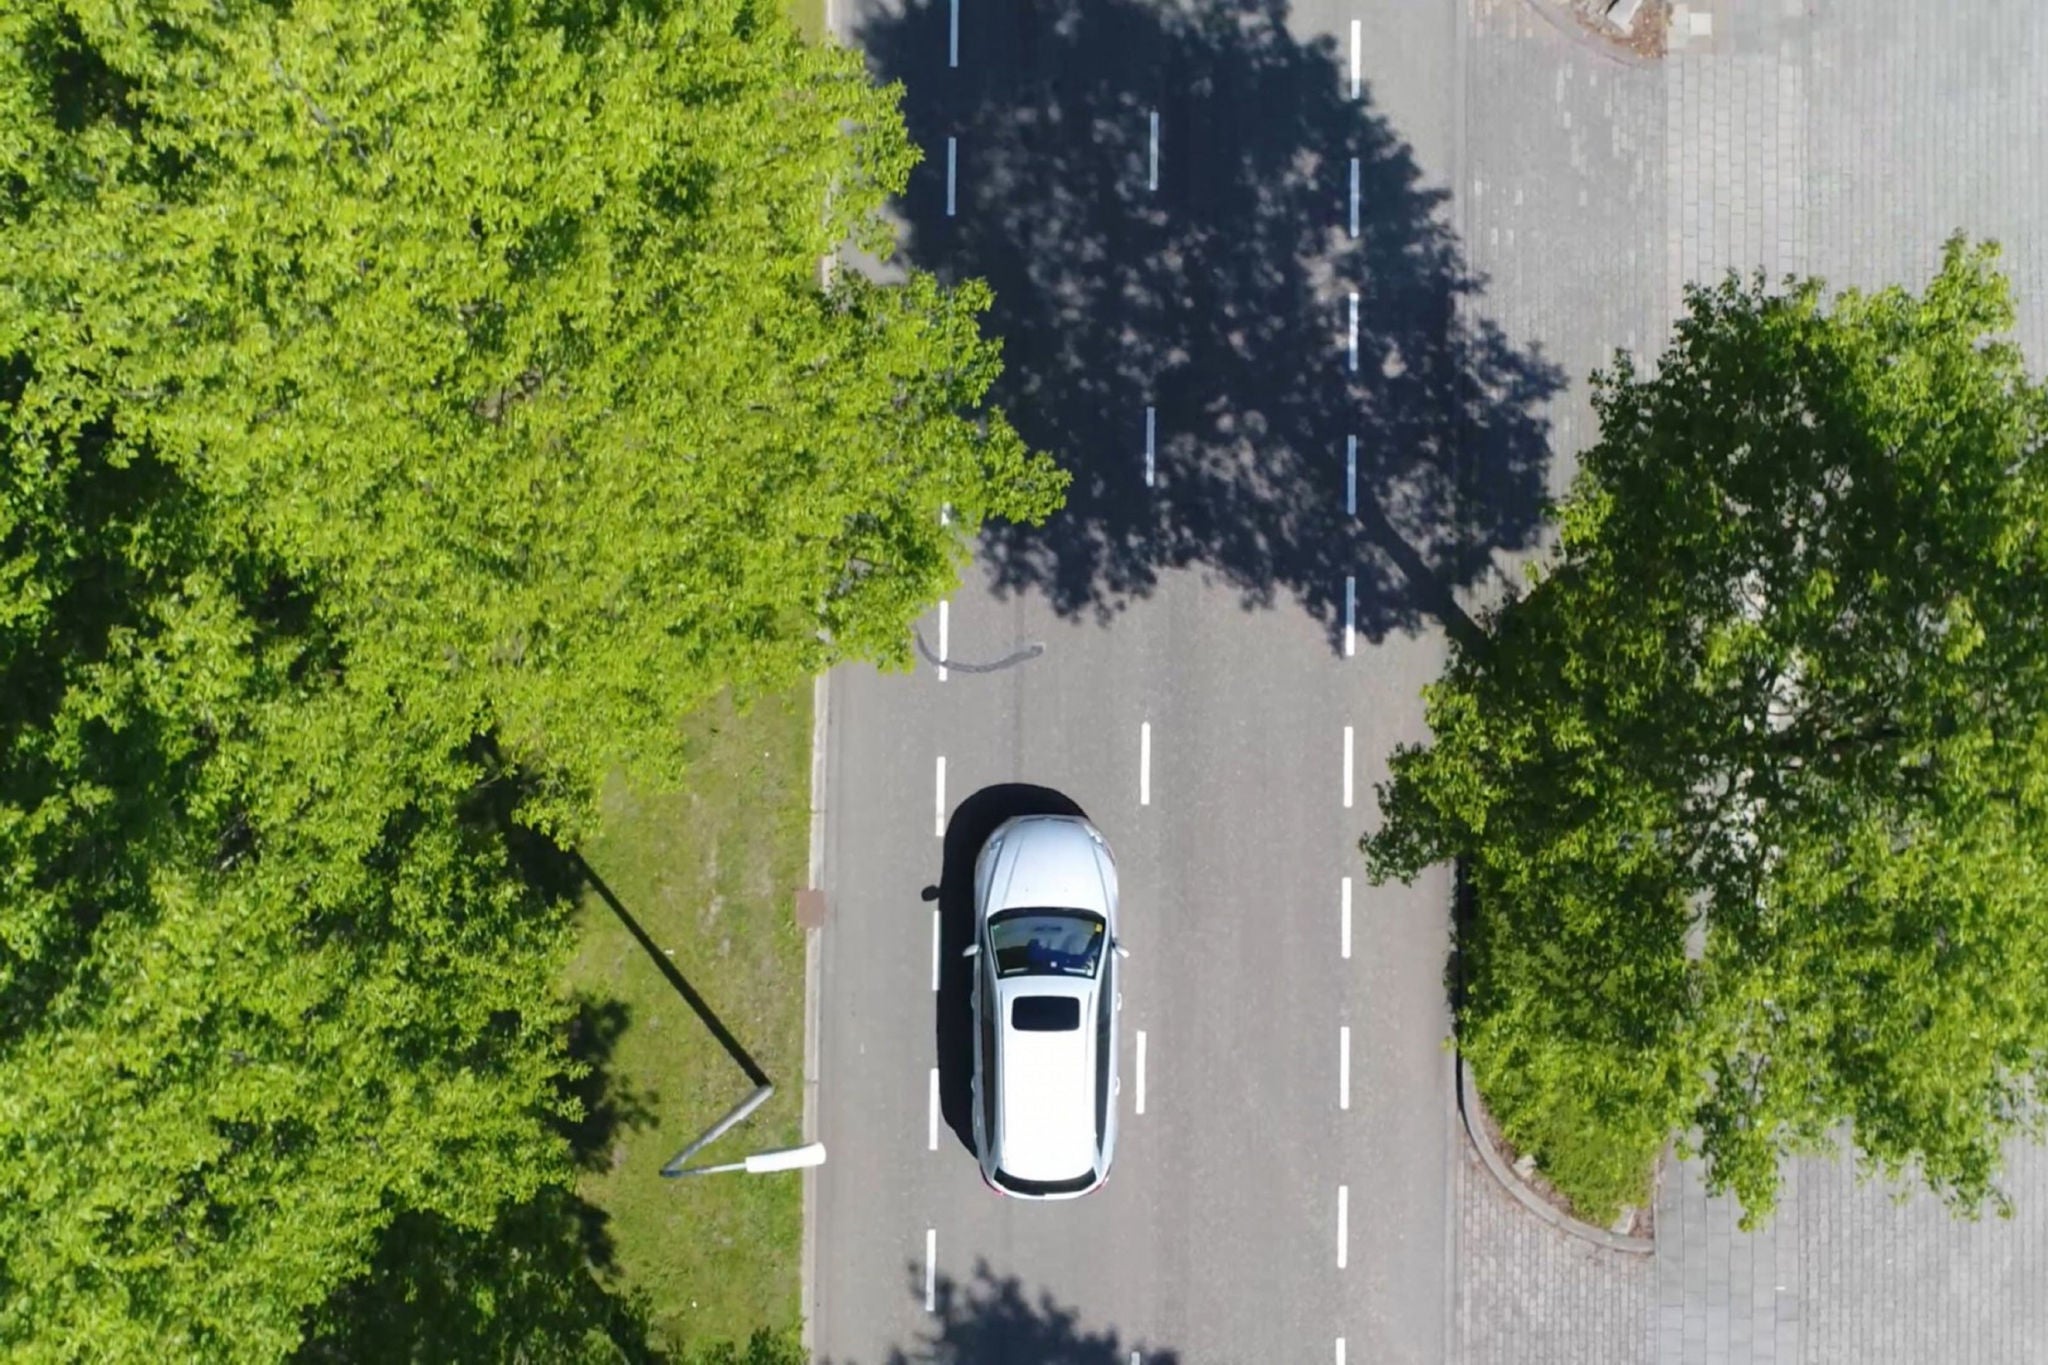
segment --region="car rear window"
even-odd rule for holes
[[[1023,995],[1013,1001],[1011,1020],[1012,1026],[1019,1031],[1060,1032],[1077,1030],[1080,1025],[1080,1001],[1077,997],[1061,995]]]
[[[1097,1176],[1092,1171],[1066,1180],[1046,1181],[1028,1180],[998,1169],[994,1177],[997,1184],[1015,1193],[1026,1196],[1043,1197],[1077,1193],[1088,1189],[1097,1183]]]

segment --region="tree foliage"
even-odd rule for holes
[[[635,5],[362,3],[118,6],[40,1],[10,15],[0,71],[12,209],[0,240],[6,350],[31,360],[18,425],[60,440],[62,412],[105,417],[176,469],[314,596],[320,620],[351,639],[350,674],[456,726],[488,726],[520,761],[542,758],[569,790],[553,819],[617,765],[673,771],[663,718],[722,687],[780,684],[840,657],[900,657],[909,618],[946,589],[980,520],[1048,512],[1060,477],[1026,451],[1000,414],[974,411],[999,362],[976,328],[985,289],[943,290],[923,274],[887,289],[846,271],[820,289],[817,261],[847,237],[881,246],[878,206],[915,160],[888,91],[874,89],[851,52],[806,46],[773,7],[751,0]]]
[[[1596,386],[1602,432],[1560,509],[1561,552],[1428,692],[1433,744],[1402,750],[1380,795],[1385,823],[1364,845],[1374,876],[1408,877],[1436,859],[1461,859],[1476,898],[1459,940],[1467,971],[1459,1037],[1504,1127],[1568,1189],[1610,1207],[1621,1185],[1602,1153],[1643,1162],[1674,1129],[1698,1142],[1716,1187],[1733,1189],[1753,1219],[1771,1208],[1780,1157],[1852,1140],[1868,1167],[1890,1178],[1916,1176],[1963,1210],[1995,1198],[2001,1147],[2037,1132],[2048,1061],[2048,988],[2032,965],[2048,959],[2048,400],[2004,335],[2014,319],[1993,249],[1955,241],[1926,292],[1824,293],[1810,280],[1773,293],[1759,280],[1696,291],[1656,374],[1640,375],[1623,355]]]
[[[883,247],[878,209],[914,159],[889,92],[870,86],[853,54],[803,46],[774,7],[744,0],[681,4],[24,0],[0,12],[0,1192],[0,1343],[16,1358],[275,1360],[295,1347],[308,1313],[367,1268],[394,1217],[473,1237],[560,1178],[562,897],[524,874],[507,814],[570,838],[607,771],[678,778],[677,714],[721,688],[775,687],[843,657],[901,659],[909,619],[945,589],[983,517],[1044,515],[1061,478],[980,401],[1000,361],[976,325],[985,290],[817,278],[817,258],[846,237]]]

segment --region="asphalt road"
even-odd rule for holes
[[[1009,369],[1000,398],[1028,437],[1076,473],[1068,509],[1047,529],[997,528],[924,642],[955,666],[888,676],[849,667],[829,683],[817,1128],[832,1157],[817,1177],[812,1327],[817,1358],[833,1362],[1427,1362],[1444,1356],[1449,1285],[1448,877],[1372,889],[1355,852],[1391,749],[1423,734],[1419,690],[1439,669],[1458,594],[1494,546],[1519,544],[1534,523],[1544,433],[1527,408],[1550,391],[1547,373],[1459,323],[1460,249],[1437,185],[1454,181],[1459,99],[1454,8],[1425,0],[1279,10],[1229,4],[995,3],[939,2],[841,11],[834,26],[905,90],[906,118],[928,156],[902,206],[909,260],[947,276],[991,279]],[[1120,862],[1125,942],[1122,1123],[1114,1176],[1095,1197],[1046,1207],[1003,1199],[982,1187],[965,1136],[967,868],[985,832],[1009,813],[1070,803],[1102,827]]]

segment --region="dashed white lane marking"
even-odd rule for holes
[[[1360,183],[1361,165],[1359,157],[1350,159],[1349,218],[1349,236],[1355,239],[1360,235]]]
[[[1151,798],[1151,764],[1152,746],[1150,725],[1149,721],[1141,723],[1140,748],[1140,806],[1149,806]]]
[[[1152,405],[1145,408],[1145,482],[1147,487],[1152,487],[1155,482],[1156,430],[1156,410]]]
[[[1350,1105],[1351,1075],[1351,1029],[1347,1026],[1340,1026],[1340,1061],[1339,1074],[1340,1110],[1348,1111]]]
[[[1147,1036],[1145,1031],[1139,1029],[1136,1033],[1136,1083],[1135,1112],[1140,1115],[1145,1113],[1146,1091]]]
[[[1350,516],[1357,516],[1357,438],[1355,434],[1347,437],[1346,483],[1346,513]]]
[[[936,1265],[936,1230],[928,1227],[925,1238],[924,1293],[924,1306],[927,1313],[935,1312]]]
[[[1344,652],[1347,657],[1355,656],[1356,635],[1355,628],[1356,602],[1356,589],[1355,576],[1347,576],[1345,580],[1344,619]]]
[[[1359,294],[1352,291],[1349,295],[1349,314],[1347,347],[1349,369],[1355,373],[1358,368]]]
[[[939,1114],[940,1108],[939,1097],[940,1093],[938,1068],[932,1067],[929,1073],[928,1100],[928,1150],[936,1151],[938,1147]]]
[[[959,51],[959,0],[950,0],[949,49],[949,67],[957,68]]]
[[[1157,109],[1149,111],[1149,151],[1148,190],[1156,192],[1158,184],[1159,148],[1159,115]]]
[[[1348,1185],[1340,1185],[1338,1190],[1337,1209],[1337,1249],[1336,1260],[1337,1268],[1341,1270],[1346,1268],[1348,1263]]]
[[[1334,1365],[1346,1365],[1346,1349],[1345,1338],[1339,1336],[1335,1341]]]
[[[946,803],[946,758],[941,754],[936,761],[935,794],[935,836],[943,838],[945,831]]]
[[[942,600],[939,606],[939,620],[938,624],[939,644],[938,653],[941,661],[950,657],[949,642],[949,622],[950,618],[949,601]],[[948,667],[942,661],[937,667],[937,676],[939,681],[944,682],[948,677]]]
[[[1352,879],[1348,876],[1342,878],[1340,898],[1341,908],[1341,957],[1346,960],[1350,960],[1352,947]]]
[[[1354,19],[1350,25],[1350,64],[1351,98],[1357,100],[1362,96],[1362,72],[1361,35],[1362,21]]]
[[[1344,808],[1352,809],[1354,798],[1354,728],[1346,725],[1343,732],[1342,790]]]
[[[932,915],[931,989],[936,993],[940,988],[941,964],[941,912],[935,908]]]
[[[947,140],[946,154],[947,170],[946,201],[946,216],[950,218],[956,215],[957,138],[949,136]]]

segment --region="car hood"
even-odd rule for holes
[[[1002,842],[996,850],[982,911],[984,917],[1012,908],[1057,908],[1087,910],[1112,919],[1115,875],[1108,851],[1092,836],[1086,823],[1066,817],[1018,820],[1000,830]]]

